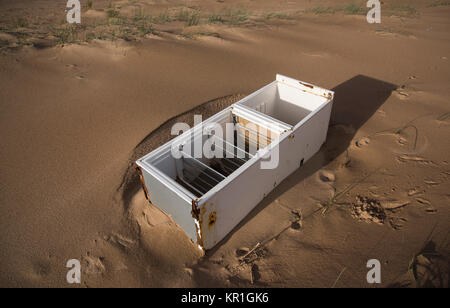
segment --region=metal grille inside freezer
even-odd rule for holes
[[[215,134],[208,134],[191,138],[191,139],[178,147],[182,157],[175,161],[177,171],[176,182],[182,186],[197,197],[201,197],[241,167],[253,157],[259,149],[263,148],[270,144],[272,140],[278,138],[278,134],[272,131],[266,129],[262,129],[257,125],[241,117],[233,116],[233,127],[232,136],[219,136]],[[200,157],[195,155],[193,150],[195,141],[195,138],[202,138],[202,149],[206,143],[211,144],[210,150],[214,153],[209,153],[204,151]]]

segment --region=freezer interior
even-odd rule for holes
[[[144,159],[146,163],[150,164],[196,198],[203,196],[221,182],[235,172],[256,155],[257,152],[270,144],[279,137],[282,132],[273,128],[269,128],[271,123],[265,124],[258,120],[258,124],[241,116],[236,116],[231,108],[217,115],[213,122],[206,121],[200,126],[194,127],[191,131],[163,147],[163,151],[155,155],[151,155]]]
[[[238,104],[252,109],[289,125],[294,126],[316,109],[329,99],[321,95],[315,94],[311,91],[315,87],[306,83],[292,82],[283,82],[280,80],[273,83],[260,91],[238,103]]]

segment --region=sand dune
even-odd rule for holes
[[[200,8],[204,18],[225,8],[245,10],[247,19],[235,21],[239,14],[224,15],[225,22],[186,26],[186,21],[152,22],[155,31],[144,35],[63,42],[53,33],[33,29],[31,21],[14,30],[7,28],[13,18],[34,7],[27,1],[0,1],[0,132],[2,143],[0,150],[0,287],[66,287],[67,260],[76,258],[83,262],[82,287],[372,287],[366,282],[367,260],[375,258],[382,262],[382,287],[421,286],[448,287],[450,176],[449,158],[450,142],[449,80],[450,76],[449,6],[429,6],[429,1],[418,1],[415,9],[390,10],[381,25],[369,25],[362,14],[345,14],[343,8],[331,13],[317,13],[317,8],[347,6],[346,1],[292,1],[283,5],[273,1],[236,1],[222,3],[215,1],[192,1],[192,7]],[[217,247],[203,255],[171,218],[145,200],[134,166],[137,158],[167,141],[172,124],[179,121],[192,123],[194,114],[209,116],[273,80],[277,72],[334,90],[336,95],[327,141],[311,160],[284,181]],[[40,0],[43,28],[60,18],[61,5]],[[173,2],[145,3],[141,6],[155,18],[166,12],[178,16]],[[94,8],[87,12],[86,21],[93,24],[107,18],[108,2],[94,1]],[[137,12],[128,1],[122,1],[114,8],[131,18]]]

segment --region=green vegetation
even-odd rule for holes
[[[346,15],[362,15],[366,13],[367,9],[353,2],[343,7],[335,6],[337,7],[324,7],[320,6],[312,8],[307,9],[301,12],[302,13],[319,15],[326,14],[334,14],[338,12],[342,12]],[[387,6],[384,10],[388,15],[395,16],[408,17],[412,17],[417,16],[418,12],[416,8],[410,5],[392,4],[394,5]],[[450,4],[450,1],[440,1],[432,4],[430,6],[446,5]]]
[[[365,9],[358,5],[354,3],[352,3],[348,5],[344,8],[344,14],[349,15],[354,15],[365,14]]]
[[[142,10],[143,9],[138,9],[140,10],[135,11],[135,15],[132,17],[132,21],[136,23],[144,21],[151,21],[151,16],[147,15],[144,14]]]
[[[356,15],[363,14],[367,11],[362,7],[353,2],[344,7],[321,7],[321,6],[308,9],[305,10],[304,13],[311,13],[316,15],[327,14],[334,14],[338,12],[342,12],[346,15]]]
[[[200,15],[199,11],[195,11],[189,14],[188,13],[187,21],[186,19],[185,25],[186,27],[195,26],[199,24],[200,20]]]
[[[316,7],[308,9],[305,10],[304,13],[311,13],[316,15],[325,14],[333,14],[340,10],[338,8],[330,7],[322,7],[318,6],[320,7]]]
[[[187,10],[183,9],[182,10],[181,9],[176,17],[176,20],[186,22],[188,21],[190,14],[191,13]]]
[[[264,19],[288,19],[293,18],[289,15],[284,13],[277,13],[271,12],[264,15]]]
[[[220,34],[216,32],[202,31],[195,31],[197,32],[182,33],[178,35],[180,36],[189,39],[194,39],[196,35],[197,36],[207,36],[220,38]]]
[[[15,17],[14,19],[13,17],[12,24],[13,28],[26,28],[28,26],[28,22],[25,18],[19,17]]]
[[[150,34],[154,34],[156,35],[157,33],[152,24],[146,22],[141,24],[137,27],[141,34],[144,35]]]
[[[446,6],[450,6],[450,1],[435,1],[427,5],[427,7],[433,7]]]
[[[168,13],[169,12],[164,12],[166,13],[161,13],[155,18],[152,20],[156,23],[166,23],[172,21],[172,19]]]
[[[210,16],[208,20],[209,23],[224,23],[225,21],[222,16],[217,14],[214,14]]]
[[[77,26],[75,25],[65,25],[61,28],[55,29],[56,28],[52,28],[53,34],[57,39],[57,44],[63,44],[74,43],[78,41],[77,30]]]
[[[112,8],[108,10],[107,13],[108,18],[118,18],[120,16],[120,12],[117,10],[113,8]]]
[[[101,21],[95,21],[88,19],[81,25],[68,25],[63,16],[59,26],[46,25],[46,33],[55,36],[58,44],[66,44],[95,39],[115,39],[136,40],[149,34],[159,34],[157,25],[173,22],[181,22],[180,25],[173,25],[176,29],[169,32],[188,38],[199,36],[220,36],[215,32],[209,32],[212,27],[206,28],[198,27],[198,32],[185,31],[189,34],[181,34],[185,28],[201,25],[208,25],[212,24],[242,27],[265,24],[272,20],[295,20],[300,18],[305,14],[323,15],[339,13],[346,15],[355,15],[364,14],[369,10],[363,6],[363,0],[348,0],[347,4],[343,5],[318,6],[303,10],[279,12],[256,12],[248,11],[246,7],[237,7],[226,1],[220,11],[207,12],[201,11],[199,6],[186,6],[169,7],[163,11],[150,12],[144,13],[144,9],[151,9],[140,1],[132,0],[126,4],[115,5],[112,0],[108,4],[102,5],[107,17]],[[7,23],[0,24],[0,30],[12,32],[26,44],[33,37],[38,33],[41,37],[41,32],[35,31],[42,24],[28,22],[30,19],[25,16],[9,17]],[[419,11],[411,5],[387,4],[382,7],[386,16],[415,17]],[[427,7],[450,6],[450,0],[435,0],[428,3]],[[86,0],[85,9],[93,9],[95,0]],[[130,16],[125,10],[121,12],[121,7],[136,10],[134,15]],[[4,48],[7,42],[1,41],[0,48]],[[101,9],[99,2],[96,2],[96,9]],[[21,28],[28,28],[23,32]],[[225,2],[222,0],[215,0],[219,2]]]
[[[387,8],[388,13],[389,11],[392,16],[410,17],[415,16],[418,12],[416,8],[415,8],[410,5],[392,5]]]
[[[248,20],[249,16],[249,13],[245,10],[237,9],[239,10],[234,11],[230,11],[228,17],[230,18],[229,23],[232,25],[237,25],[244,22]]]

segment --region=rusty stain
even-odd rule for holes
[[[197,233],[197,243],[203,250],[204,248],[204,244],[202,236],[201,226],[200,229],[196,224],[195,226]]]
[[[208,220],[208,227],[213,227],[215,224],[217,220],[217,215],[215,211],[214,211],[210,213]]]
[[[198,225],[196,228],[199,229],[197,233],[198,234],[197,239],[198,239],[198,243],[204,250],[203,233],[203,218],[205,215],[206,210],[205,206],[198,207],[198,203],[196,203],[197,207],[197,211],[198,219],[197,217]]]
[[[314,86],[312,85],[301,82],[299,82],[300,84],[304,86],[309,88],[314,89]]]
[[[198,222],[198,226],[197,224],[195,224],[197,239],[197,243],[203,250],[204,245],[203,240],[201,225],[202,221],[201,216],[201,211],[198,205],[198,200],[192,200],[192,207],[191,214],[194,219]]]
[[[203,204],[203,206],[198,209],[200,209],[199,220],[200,224],[204,223],[203,222],[203,217],[205,216],[206,210],[206,208]]]
[[[140,180],[144,191],[145,197],[150,203],[151,203],[148,192],[147,187],[146,187],[142,172],[142,169],[138,166],[137,168],[136,166],[137,172],[138,170]]]
[[[198,220],[199,220],[200,212],[197,202],[194,200],[192,200],[192,208],[191,213],[192,217]]]

